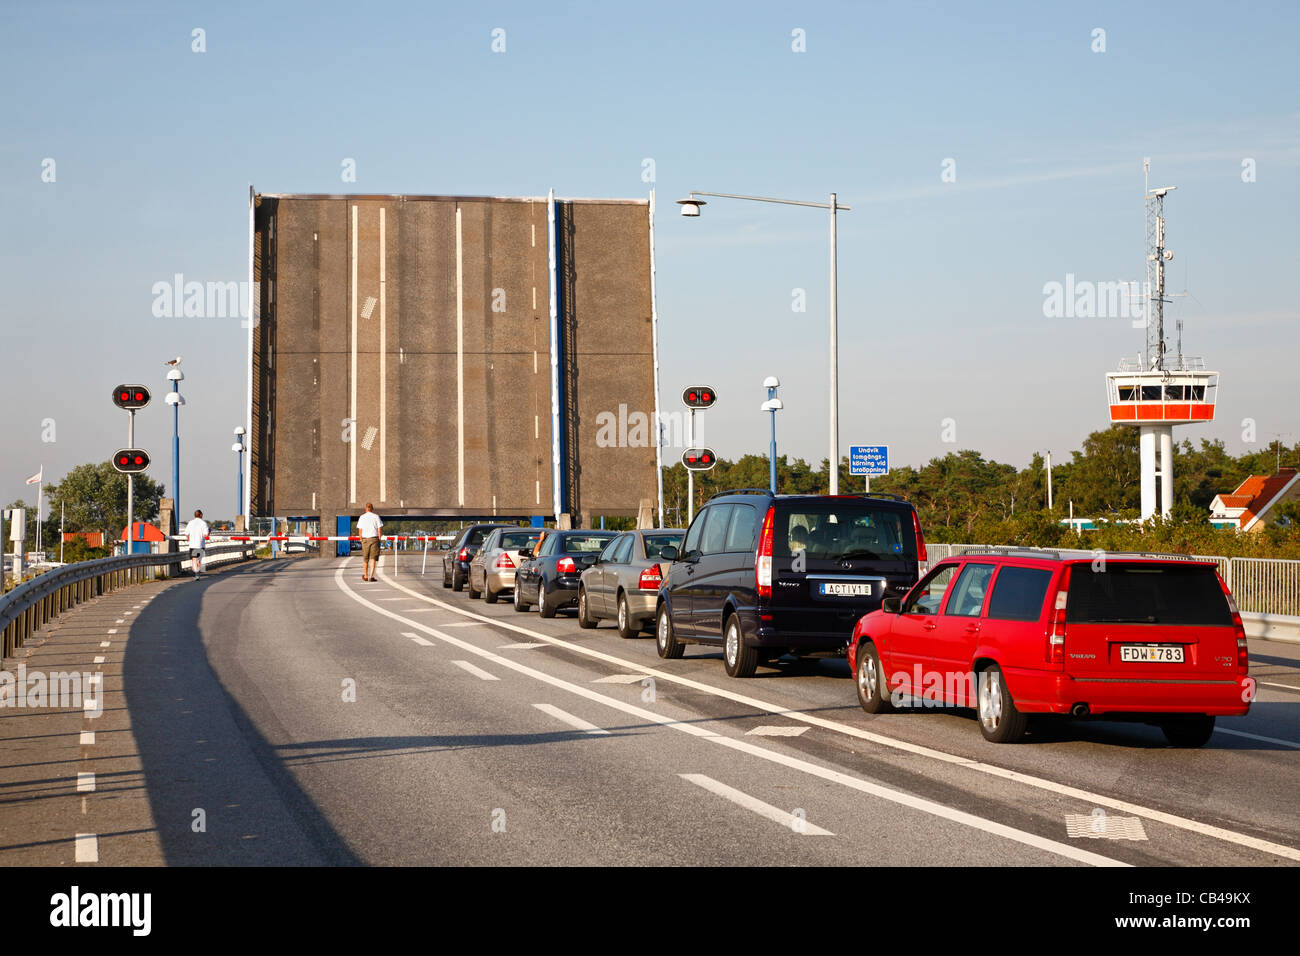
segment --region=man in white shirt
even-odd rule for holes
[[[374,513],[372,503],[366,503],[365,511],[358,520],[358,530],[362,540],[363,570],[363,581],[375,581],[373,573],[377,568],[380,555],[380,537],[382,522],[378,515]]]
[[[200,577],[202,560],[210,527],[203,519],[201,510],[196,510],[193,519],[187,523],[185,530],[195,580]]]

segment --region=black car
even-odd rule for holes
[[[526,611],[535,603],[542,617],[552,618],[560,608],[576,606],[582,572],[593,564],[600,553],[618,533],[611,531],[548,531],[532,550],[519,552],[522,559],[515,576],[514,605],[516,611]]]
[[[512,526],[497,524],[477,524],[467,526],[460,531],[447,552],[443,555],[443,587],[461,591],[468,580],[470,562],[488,535],[498,528]]]
[[[679,549],[665,548],[661,557],[672,562],[658,597],[656,616],[657,649],[661,658],[679,658],[685,645],[695,643],[722,647],[727,674],[734,677],[750,677],[759,663],[769,663],[789,652],[799,656],[845,652],[859,617],[879,608],[884,597],[903,595],[915,584],[926,558],[924,540],[914,506],[893,495],[774,495],[763,489],[715,494],[695,517]]]

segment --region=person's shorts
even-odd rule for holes
[[[362,552],[363,560],[371,560],[378,561],[380,554],[380,541],[378,537],[364,537],[362,540]]]
[[[189,551],[189,555],[191,559],[200,559],[203,557],[204,551],[203,549],[198,549],[191,548]]]

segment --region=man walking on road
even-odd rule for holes
[[[374,572],[377,568],[380,555],[380,535],[382,523],[378,515],[373,512],[373,503],[366,503],[365,511],[358,520],[358,528],[362,541],[363,571],[363,581],[375,581]]]
[[[201,510],[196,510],[193,519],[186,524],[185,532],[195,580],[199,579],[204,551],[206,547],[206,540],[209,534],[209,527],[203,519]]]

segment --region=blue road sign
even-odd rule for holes
[[[850,474],[857,476],[882,476],[888,473],[888,445],[856,445],[850,447]]]

